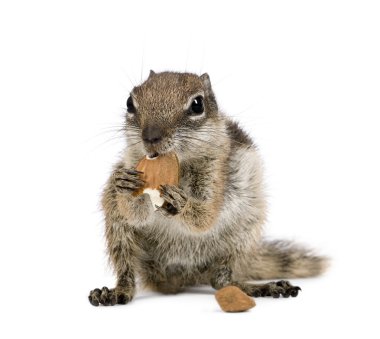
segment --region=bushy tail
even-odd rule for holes
[[[327,268],[329,263],[329,257],[315,255],[312,251],[294,243],[286,241],[264,241],[261,245],[258,251],[241,266],[239,270],[241,274],[237,274],[240,279],[249,280],[284,279],[312,277],[322,274]]]

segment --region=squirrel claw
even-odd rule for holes
[[[185,206],[187,202],[187,196],[185,192],[180,188],[176,186],[170,185],[161,185],[160,188],[162,197],[165,201],[164,205],[161,207],[167,210],[171,215],[174,215],[180,213]]]

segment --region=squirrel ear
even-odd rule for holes
[[[149,77],[149,78],[155,75],[156,73],[152,70],[150,70]]]
[[[205,73],[201,75],[200,78],[202,81],[204,85],[207,89],[211,89],[211,83],[209,75],[206,73]]]

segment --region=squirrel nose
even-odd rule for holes
[[[163,137],[162,138],[163,133],[161,129],[159,127],[155,126],[148,126],[144,128],[142,132],[142,137],[143,141],[151,144],[155,144],[161,141]]]

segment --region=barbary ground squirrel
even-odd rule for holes
[[[325,271],[327,259],[313,254],[303,247],[284,241],[265,241],[262,236],[262,230],[266,217],[266,200],[263,188],[262,165],[256,146],[248,135],[234,122],[220,112],[207,73],[200,76],[194,74],[169,72],[157,73],[151,71],[147,80],[133,89],[127,102],[125,130],[127,145],[122,159],[116,165],[103,191],[102,204],[105,216],[105,232],[108,254],[117,278],[116,288],[93,289],[88,297],[92,305],[104,305],[127,304],[134,296],[138,276],[143,286],[165,293],[177,293],[189,286],[209,284],[216,290],[228,285],[235,285],[251,296],[297,296],[299,288],[284,280],[261,284],[253,284],[250,280],[294,278],[315,276]],[[179,186],[163,186],[162,195],[167,204],[154,211],[147,193],[136,197],[132,193],[144,184],[135,168],[139,160],[146,155],[166,154],[174,151],[180,163],[180,177]]]

